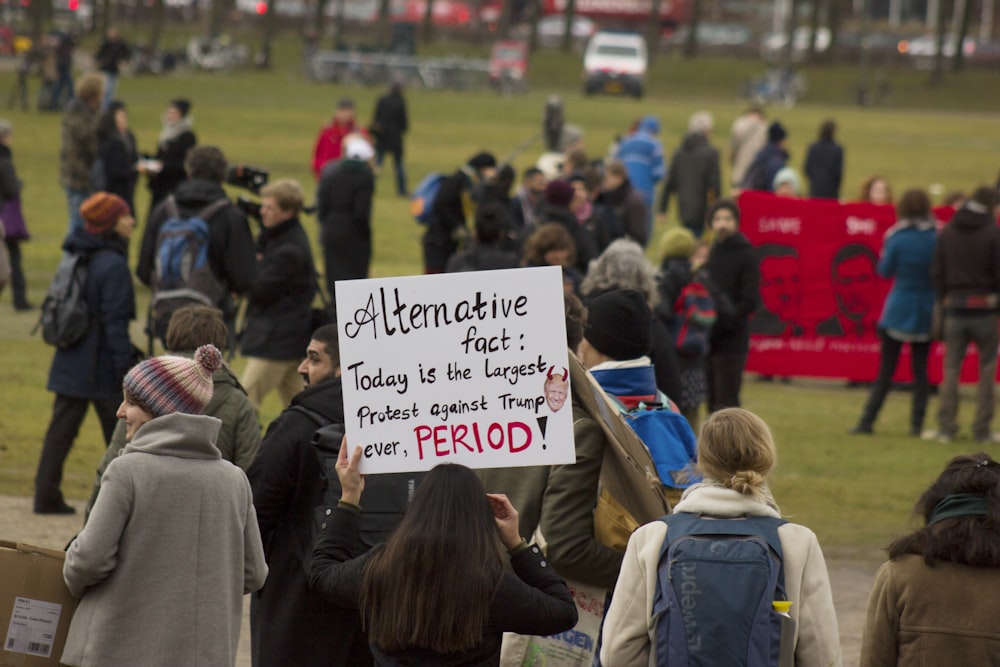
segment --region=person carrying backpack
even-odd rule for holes
[[[768,425],[758,416],[737,407],[714,412],[702,425],[698,447],[698,466],[706,480],[690,488],[670,515],[639,528],[630,539],[604,625],[600,664],[617,667],[647,667],[651,665],[761,665],[809,667],[836,667],[842,664],[837,620],[824,558],[815,534],[806,527],[784,521],[765,479],[775,462],[776,448]]]
[[[228,167],[225,156],[219,148],[212,146],[199,146],[189,151],[185,164],[188,180],[179,185],[173,195],[153,211],[145,231],[135,273],[143,283],[153,288],[151,335],[163,340],[171,313],[179,307],[192,303],[214,306],[222,310],[230,330],[234,330],[236,306],[231,295],[243,294],[253,286],[256,278],[256,261],[254,240],[243,212],[229,202],[222,186]],[[194,269],[180,281],[167,285],[161,272],[164,244],[169,235],[161,234],[169,221],[181,229],[169,237],[177,241],[179,256],[189,256]],[[187,295],[169,299],[160,299],[160,284],[176,293],[186,291]],[[195,217],[204,220],[207,236],[192,229]]]
[[[90,312],[90,323],[82,337],[70,344],[58,346],[50,368],[47,389],[55,393],[52,417],[46,432],[35,480],[34,511],[38,514],[72,514],[76,510],[64,501],[60,488],[63,465],[91,403],[97,412],[106,442],[110,440],[117,422],[116,413],[121,402],[122,381],[133,360],[128,327],[135,314],[134,293],[126,257],[129,240],[135,223],[127,204],[118,196],[100,191],[84,201],[80,210],[85,225],[70,232],[62,246],[66,255],[79,255],[86,270],[82,295]],[[43,320],[50,302],[47,298],[43,311]]]

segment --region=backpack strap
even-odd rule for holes
[[[304,415],[314,422],[318,429],[333,423],[334,422],[320,413],[304,406],[300,404],[296,404],[288,407],[287,410],[297,412]]]
[[[214,201],[202,209],[197,213],[197,217],[199,217],[207,223],[217,213],[231,204],[230,199],[223,197]]]
[[[179,216],[180,212],[175,197],[171,193],[164,202],[164,206],[166,217],[164,220]]]

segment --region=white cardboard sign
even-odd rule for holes
[[[473,468],[510,467],[564,463],[575,461],[561,270],[557,266],[519,269],[337,282],[336,294],[347,443],[363,447],[362,470],[367,474],[427,470],[443,462],[460,463]]]

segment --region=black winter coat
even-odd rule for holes
[[[733,313],[724,313],[718,308],[718,317],[712,329],[710,340],[710,356],[727,356],[743,354],[749,352],[749,317],[758,308],[760,281],[759,266],[751,244],[742,233],[736,232],[731,236],[715,243],[711,248],[705,269],[709,279],[717,291],[729,297],[733,307]]]
[[[368,278],[372,252],[372,241],[371,218],[374,176],[367,163],[346,159],[337,162],[329,163],[323,169],[317,192],[317,214],[321,228],[321,241],[327,263],[325,270],[328,281]]]
[[[433,202],[429,224],[422,241],[424,251],[425,273],[439,273],[444,272],[449,258],[455,253],[458,248],[460,238],[468,235],[464,198],[471,197],[470,191],[474,188],[472,180],[466,172],[460,169],[443,181]]]
[[[263,228],[257,243],[258,260],[256,281],[248,294],[246,325],[241,337],[241,351],[246,356],[285,361],[300,359],[311,338],[311,305],[316,293],[316,274],[308,238],[297,217],[293,217],[272,228]]]
[[[625,235],[645,247],[649,240],[648,213],[646,204],[641,194],[627,181],[613,190],[601,192],[595,203],[595,208],[604,208],[613,218],[614,238]]]
[[[389,93],[378,99],[375,110],[371,130],[376,139],[375,146],[377,151],[401,153],[403,146],[403,136],[408,130],[408,119],[406,103],[401,93]]]
[[[245,216],[236,206],[227,206],[213,215],[208,221],[209,231],[209,261],[214,273],[227,288],[228,292],[243,294],[253,286],[256,278],[256,260],[254,242]],[[173,196],[182,215],[195,215],[220,198],[226,198],[226,194],[220,185],[201,180],[183,182]],[[157,236],[168,215],[166,206],[160,205],[150,218],[144,234],[136,271],[138,277],[145,285],[151,285],[155,262]],[[230,317],[234,308],[228,295],[218,306]]]
[[[704,134],[692,133],[685,137],[680,148],[674,153],[659,204],[659,211],[665,214],[671,196],[676,193],[680,220],[686,227],[699,229],[703,228],[710,198],[717,198],[720,193],[720,171],[718,150],[710,145]]]
[[[98,147],[98,154],[103,164],[105,176],[107,183],[105,190],[119,196],[126,201],[131,211],[135,214],[134,201],[134,192],[138,174],[135,166],[138,159],[135,138],[132,132],[128,131],[127,137],[123,137],[120,133],[115,132],[101,138]]]
[[[150,209],[151,213],[156,206],[169,195],[175,192],[179,185],[187,179],[184,164],[187,152],[197,144],[196,134],[189,130],[182,133],[164,145],[158,147],[154,158],[162,162],[162,168],[159,173],[149,175],[148,184],[151,196]]]
[[[70,349],[57,349],[50,368],[47,389],[59,395],[87,399],[105,399],[120,396],[123,378],[132,363],[132,350],[128,331],[129,323],[135,316],[134,291],[126,258],[127,244],[123,239],[106,240],[78,228],[69,233],[63,245],[63,251],[87,254],[89,258],[86,288],[87,303],[94,314],[86,337]]]
[[[955,213],[950,223],[943,228],[938,237],[934,250],[931,273],[935,291],[939,299],[946,299],[946,308],[955,309],[972,297],[1000,294],[1000,230],[991,212],[977,212],[971,209],[968,203]]]
[[[446,272],[450,273],[506,269],[515,268],[520,265],[518,254],[505,250],[500,245],[487,245],[473,244],[469,249],[452,256],[447,263]]]
[[[832,140],[821,139],[809,146],[803,172],[809,180],[809,196],[815,198],[839,199],[843,170],[843,148]]]
[[[336,424],[344,421],[341,380],[332,377],[314,386],[308,387],[293,398],[291,404],[269,426],[256,459],[248,473],[269,572],[264,587],[251,596],[251,629],[252,661],[253,667],[349,667],[371,665],[372,659],[357,611],[336,606],[309,588],[309,574],[305,564],[311,560],[314,508],[321,503],[323,488],[319,459],[310,442],[319,425],[306,415],[292,408],[301,406],[318,413]]]

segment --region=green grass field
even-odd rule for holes
[[[877,437],[851,438],[843,434],[856,418],[865,395],[833,384],[798,382],[790,385],[747,383],[745,404],[771,422],[779,443],[779,464],[772,483],[782,509],[794,520],[814,527],[825,545],[870,553],[907,527],[913,502],[950,456],[966,451],[972,442],[943,446],[905,438],[907,396],[892,397],[883,414]],[[568,121],[585,126],[588,151],[603,155],[610,140],[640,115],[653,112],[662,118],[664,144],[670,152],[678,144],[690,113],[703,108],[714,112],[718,129],[715,144],[723,144],[731,122],[744,106],[735,96],[739,81],[760,69],[757,63],[663,59],[656,65],[650,95],[642,101],[580,97],[578,58],[553,54],[536,62],[537,79],[531,94],[504,99],[486,91],[465,94],[408,91],[412,129],[407,141],[407,166],[411,187],[429,171],[452,170],[476,150],[489,147],[502,157],[539,130],[543,103],[550,90],[536,83],[545,80],[564,97]],[[1000,115],[976,110],[989,109],[998,89],[995,72],[973,72],[939,90],[927,91],[921,74],[901,75],[894,99],[897,104],[909,94],[922,109],[860,109],[846,105],[845,87],[853,78],[853,69],[809,71],[814,100],[791,110],[772,111],[789,129],[793,162],[798,166],[822,119],[836,117],[846,152],[845,194],[850,195],[868,174],[887,174],[897,194],[908,187],[941,184],[945,190],[967,189],[996,177],[1000,152]],[[340,96],[354,96],[361,121],[368,122],[378,90],[320,85],[306,81],[295,68],[294,44],[284,46],[278,68],[270,72],[249,71],[225,77],[208,74],[121,80],[119,94],[126,101],[141,150],[153,151],[163,107],[172,97],[191,97],[199,142],[220,145],[231,160],[269,168],[273,177],[292,177],[313,188],[309,167],[314,136]],[[52,350],[30,332],[37,314],[14,314],[7,294],[0,305],[0,494],[30,495],[38,455],[53,398],[44,389]],[[40,304],[55,266],[66,225],[65,199],[57,184],[60,117],[13,111],[15,164],[24,183],[25,214],[34,238],[24,247],[31,302]],[[374,214],[376,277],[419,272],[419,226],[408,217],[405,202],[394,195],[390,172],[381,176]],[[86,497],[102,447],[95,418],[88,418],[67,463],[63,488],[71,499]],[[514,163],[520,169],[531,163],[542,149],[537,143]],[[281,408],[272,396],[261,415],[266,425]],[[146,208],[146,192],[141,185],[136,199],[141,226]],[[137,285],[138,306],[144,312],[149,293]],[[13,73],[0,73],[0,91],[12,85]],[[134,342],[145,342],[140,322],[132,328]]]

